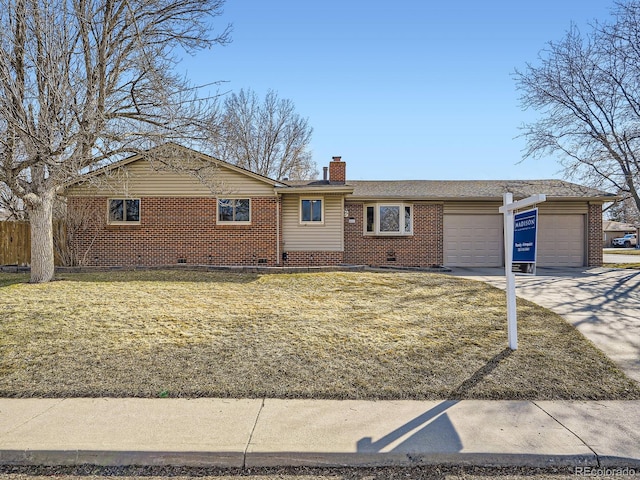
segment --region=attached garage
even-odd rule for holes
[[[367,247],[374,244],[384,253],[396,253],[383,258],[393,258],[386,263],[412,267],[436,264],[451,267],[504,267],[503,215],[499,213],[505,193],[511,193],[516,200],[544,192],[547,201],[539,203],[538,255],[537,264],[542,267],[587,266],[602,266],[602,205],[618,198],[602,191],[559,180],[446,181],[410,180],[406,181],[353,181],[354,193],[347,201],[361,203],[387,201],[414,205],[411,238],[392,237],[370,238],[363,234],[363,227],[358,224],[345,235],[345,243],[349,244],[353,237],[363,238],[358,250],[367,251]],[[359,257],[361,263],[367,263],[367,257]],[[349,218],[348,222],[359,222],[358,218]],[[384,259],[374,264],[385,264]]]

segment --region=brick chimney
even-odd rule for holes
[[[329,179],[331,182],[342,183],[346,183],[346,163],[341,161],[341,156],[333,156],[329,166]]]

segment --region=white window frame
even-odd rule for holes
[[[299,220],[300,224],[305,225],[324,225],[325,219],[325,201],[324,197],[301,197],[299,203]],[[303,220],[303,201],[321,201],[321,221],[308,220],[308,221]]]
[[[400,202],[379,202],[375,203],[368,203],[364,204],[363,213],[363,233],[367,236],[412,236],[413,234],[414,221],[413,214],[413,204]],[[399,223],[400,231],[381,231],[380,226],[380,209],[383,207],[398,207],[400,214]],[[368,223],[368,208],[373,208],[374,215],[373,222],[373,231],[367,231]],[[409,208],[410,216],[410,229],[406,231],[405,218],[406,208]]]
[[[251,224],[252,216],[252,203],[251,198],[247,197],[218,197],[216,200],[216,223],[222,225],[247,225]],[[240,221],[234,220],[220,220],[220,202],[227,200],[248,200],[249,204],[249,220],[244,220]],[[235,207],[234,205],[234,219],[235,217]]]
[[[142,203],[140,198],[111,197],[107,199],[107,225],[138,225],[141,223],[142,213]],[[123,220],[111,220],[111,201],[123,201]],[[126,220],[126,201],[138,201],[138,220]]]

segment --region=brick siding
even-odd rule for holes
[[[594,267],[602,266],[603,262],[602,239],[603,226],[602,223],[602,204],[594,203],[590,203],[588,207],[587,224],[587,266]]]
[[[282,232],[277,236],[277,211],[282,206],[276,197],[251,197],[251,225],[216,225],[216,199],[208,197],[141,197],[141,221],[139,225],[107,225],[107,197],[68,197],[68,207],[72,216],[74,209],[92,207],[98,213],[88,227],[78,233],[73,246],[77,252],[86,253],[84,264],[88,266],[153,266],[178,264],[211,265],[318,266],[346,264],[390,266],[425,267],[443,264],[443,205],[413,203],[413,236],[364,236],[364,202],[346,202],[345,207],[349,212],[349,217],[344,219],[344,252],[328,251],[286,251],[286,260],[278,259],[277,242],[282,246]],[[602,204],[589,204],[587,220],[587,266],[602,266]],[[349,223],[349,218],[354,218],[354,223]]]
[[[443,264],[443,206],[439,204],[413,204],[413,236],[374,236],[364,235],[364,203],[346,203],[345,207],[349,212],[349,218],[353,218],[356,222],[350,223],[345,218],[345,243],[344,262],[350,264],[360,264],[382,266],[427,267]]]
[[[333,266],[343,264],[343,252],[335,251],[290,251],[286,252],[286,260],[283,260],[283,266]]]
[[[341,183],[345,183],[346,179],[346,163],[341,161],[341,157],[333,157],[333,159],[329,165],[329,180],[332,182]]]
[[[68,207],[71,215],[82,204],[89,204],[98,213],[87,229],[78,234],[75,247],[81,252],[88,252],[85,264],[89,266],[146,266],[171,265],[179,263],[207,265],[259,265],[272,266],[276,265],[277,222],[276,215],[278,200],[274,197],[251,197],[251,225],[216,225],[216,198],[141,197],[140,225],[108,225],[106,221],[107,215],[107,197],[69,197]]]

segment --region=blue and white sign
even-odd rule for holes
[[[531,210],[515,214],[517,210],[534,206],[546,200],[546,194],[535,194],[523,199],[514,202],[512,192],[505,192],[503,196],[503,204],[498,211],[504,215],[504,236],[506,295],[507,304],[508,338],[510,350],[517,350],[518,346],[516,297],[515,290],[515,273],[535,274],[537,227],[537,209],[533,208],[535,212],[531,217]],[[530,260],[530,261],[515,263],[515,258]]]
[[[531,275],[535,275],[537,236],[538,208],[514,214],[514,235],[512,265],[512,272]]]

